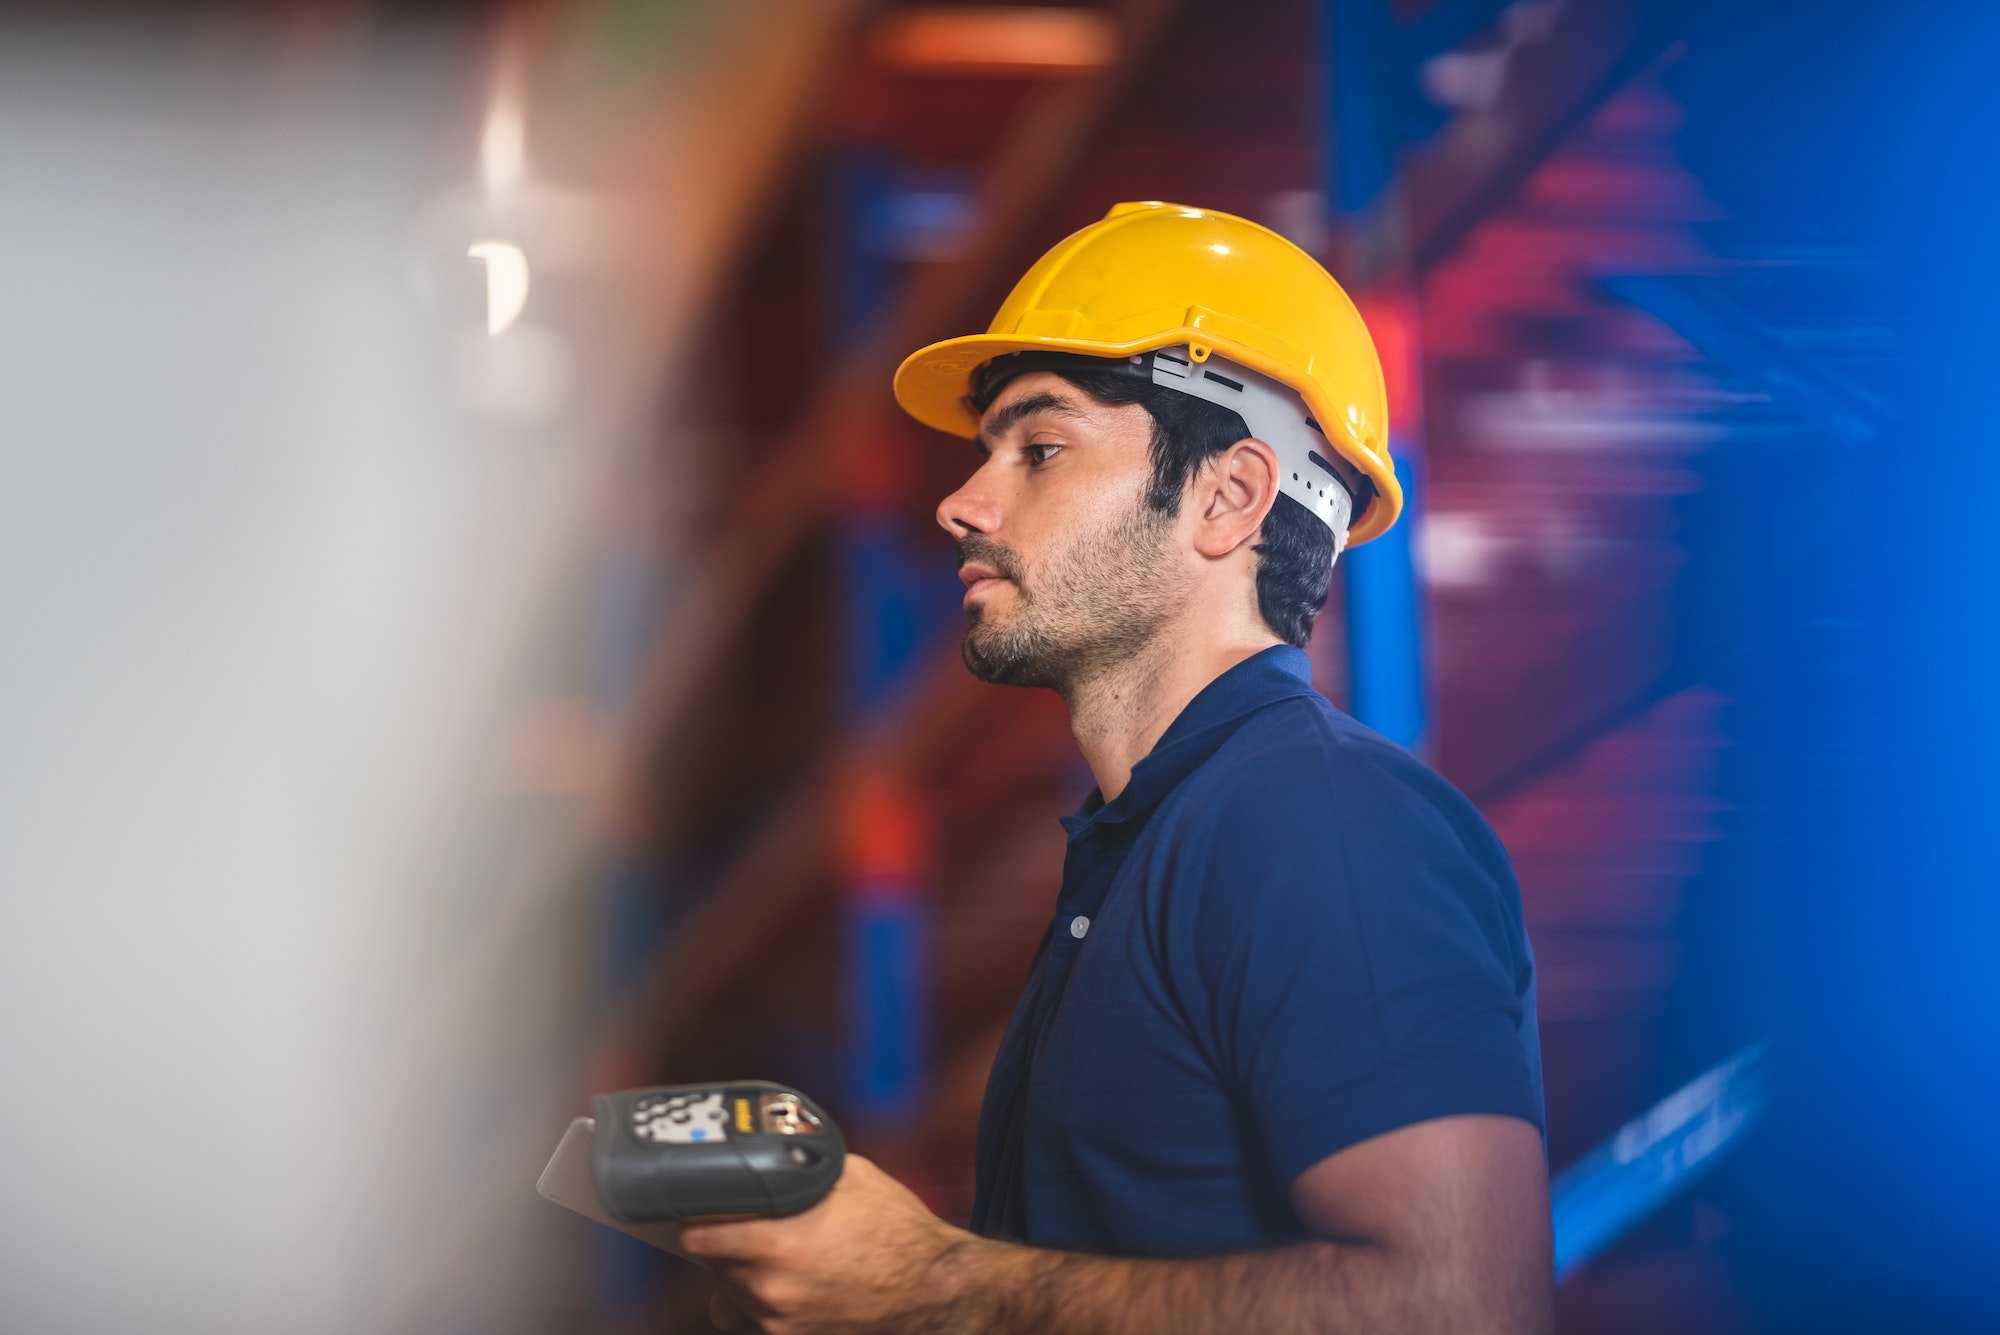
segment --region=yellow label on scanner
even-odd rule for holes
[[[752,1129],[750,1101],[743,1098],[737,1098],[733,1100],[735,1107],[735,1121],[738,1132],[750,1133]]]

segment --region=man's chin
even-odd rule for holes
[[[1059,684],[1042,656],[1024,651],[1021,646],[994,644],[990,635],[982,637],[977,625],[968,629],[961,647],[962,662],[973,677],[989,684],[1015,686],[1056,688]]]

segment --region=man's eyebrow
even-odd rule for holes
[[[990,443],[1031,414],[1043,412],[1078,421],[1089,421],[1088,414],[1072,400],[1056,392],[1044,390],[1024,397],[1006,405],[993,414],[989,421],[981,425],[975,443],[983,455],[990,454]]]

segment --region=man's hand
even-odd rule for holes
[[[938,1263],[959,1249],[981,1241],[937,1218],[916,1196],[866,1158],[849,1153],[839,1182],[823,1201],[801,1214],[779,1219],[682,1225],[681,1246],[685,1254],[707,1266],[729,1287],[734,1304],[772,1335],[831,1335],[835,1333],[933,1329],[945,1326],[953,1296]]]

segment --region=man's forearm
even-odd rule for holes
[[[1121,1258],[1039,1249],[969,1237],[940,1259],[933,1273],[941,1301],[931,1331],[1004,1335],[1154,1335],[1231,1330],[1284,1333],[1461,1329],[1444,1292],[1427,1291],[1421,1271],[1391,1264],[1382,1252],[1368,1245],[1314,1241],[1276,1249],[1188,1259]]]
[[[714,1268],[735,1306],[775,1335],[845,1335],[862,1331],[914,1335],[1173,1335],[1177,1332],[1450,1332],[1454,1335],[1546,1335],[1551,1328],[1552,1281],[1545,1192],[1500,1180],[1502,1209],[1481,1201],[1496,1192],[1495,1177],[1459,1163],[1435,1135],[1422,1143],[1452,1174],[1410,1189],[1394,1175],[1362,1171],[1383,1148],[1408,1150],[1413,1128],[1332,1155],[1300,1178],[1301,1214],[1323,1239],[1270,1250],[1178,1259],[1123,1258],[1033,1248],[981,1238],[938,1219],[915,1195],[863,1156],[850,1153],[839,1184],[817,1207],[787,1218],[686,1223],[678,1235],[684,1254]],[[1525,1122],[1519,1154],[1531,1157],[1534,1183],[1541,1181],[1539,1133]]]

